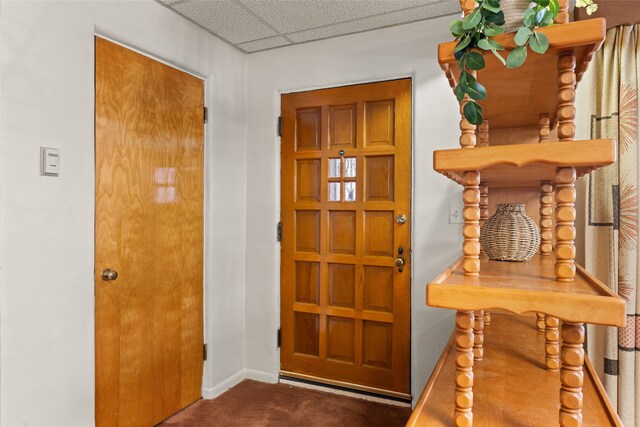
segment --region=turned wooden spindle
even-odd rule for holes
[[[479,186],[480,195],[479,206],[480,211],[479,224],[481,228],[484,224],[488,218],[488,187],[485,182],[481,182]],[[484,252],[481,246],[480,252]]]
[[[464,186],[463,195],[464,206],[463,213],[464,224],[463,227],[463,235],[464,239],[463,246],[463,269],[466,276],[479,276],[480,264],[479,258],[480,248],[479,238],[480,234],[480,227],[479,223],[480,217],[480,210],[479,206],[480,198],[480,192],[479,188],[480,180],[480,171],[464,171],[462,182]]]
[[[473,353],[475,361],[482,361],[484,352],[484,310],[478,310],[474,312],[474,325],[473,329],[474,337]]]
[[[556,227],[556,235],[555,253],[556,257],[555,270],[556,280],[561,281],[573,281],[575,276],[575,266],[574,261],[576,250],[574,245],[575,233],[574,223],[576,216],[576,211],[574,205],[576,194],[574,186],[576,178],[576,170],[572,167],[556,168],[555,181],[555,193],[556,207],[555,211]]]
[[[539,116],[539,142],[544,143],[549,142],[550,128],[550,120],[548,114],[544,114]]]
[[[559,11],[557,16],[554,21],[557,24],[561,24],[568,23],[569,21],[569,15],[568,10],[569,4],[569,0],[560,0],[558,1],[559,5]]]
[[[481,228],[488,218],[488,184],[481,182],[479,187],[480,195],[479,210],[480,208],[480,217],[479,224]],[[490,326],[491,320],[491,314],[490,310],[482,310],[483,320],[483,330],[485,326]],[[481,125],[481,131],[483,126],[485,126],[486,134],[486,142],[485,146],[488,146],[488,121],[484,120],[482,127]],[[480,249],[481,253],[483,252],[482,246]],[[483,357],[483,348],[482,351],[481,358]],[[482,135],[479,140],[482,142]],[[479,312],[476,312],[476,316],[478,316]],[[481,360],[480,358],[475,360]],[[475,353],[475,347],[474,350]]]
[[[461,148],[474,148],[476,144],[476,126],[472,124],[465,118],[463,110],[465,104],[470,101],[469,97],[465,95],[465,98],[461,101],[460,106],[460,110],[461,118],[459,128],[460,126],[461,135],[459,140]]]
[[[562,53],[558,58],[557,66],[558,70],[558,107],[557,111],[558,123],[558,137],[559,141],[573,141],[575,136],[576,128],[574,121],[576,112],[574,104],[575,98],[576,75],[575,70],[576,62],[574,52]]]
[[[455,398],[454,425],[457,427],[471,427],[473,423],[472,405],[473,407],[473,371],[474,357],[472,348],[474,343],[473,324],[474,326],[474,314],[470,311],[458,311],[456,315],[456,333],[455,344],[457,352],[455,362],[456,366],[455,381]]]
[[[478,128],[478,146],[482,146],[484,147],[489,146],[489,122],[485,119],[480,126]]]
[[[582,414],[583,394],[582,390],[584,379],[583,367],[584,359],[584,351],[583,347],[585,332],[583,323],[563,322],[562,327],[562,345],[561,354],[562,366],[560,376],[561,382],[559,423],[561,427],[582,427]]]
[[[536,316],[536,327],[539,332],[544,332],[545,330],[545,314],[537,311]]]
[[[553,247],[552,243],[553,237],[553,218],[552,220],[553,210],[552,204],[553,200],[553,185],[548,181],[542,181],[540,187],[540,207],[539,211],[540,217],[540,256],[550,256],[553,251]]]
[[[552,206],[553,196],[552,197],[553,187],[549,181],[542,181],[540,186],[539,195],[540,207],[539,211],[540,217],[540,231],[541,241],[539,250],[541,256],[550,256],[553,251],[552,241],[553,237],[552,227],[553,223],[552,216],[553,210]],[[537,321],[536,323],[538,331],[545,332],[545,313],[537,313]]]
[[[559,353],[560,353],[559,340],[559,325],[560,321],[557,317],[549,316],[545,316],[545,365],[547,370],[553,372],[557,372],[560,366]]]

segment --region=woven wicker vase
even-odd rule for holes
[[[482,247],[489,258],[493,260],[508,261],[526,261],[530,259],[537,253],[540,242],[540,232],[534,221],[524,212],[524,204],[498,204],[496,213],[487,220],[481,230],[480,240]]]
[[[517,30],[523,23],[524,13],[530,6],[530,0],[500,0],[500,5],[505,17],[505,23],[504,28],[505,32],[512,32]]]

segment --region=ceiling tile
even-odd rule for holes
[[[230,42],[236,44],[277,35],[277,33],[270,28],[236,2],[231,0],[217,0],[213,1],[199,0],[193,0],[191,1],[168,5],[173,9]]]
[[[281,36],[277,36],[259,40],[252,41],[244,43],[238,45],[239,48],[247,52],[256,52],[262,50],[288,45],[291,43],[285,38]]]
[[[246,6],[276,29],[282,33],[290,33],[343,22],[402,9],[436,2],[438,0],[289,0],[285,1],[263,0],[239,0]],[[459,0],[453,0],[457,5],[459,11]]]
[[[460,12],[460,5],[458,0],[448,0],[412,8],[388,13],[381,15],[329,26],[287,34],[286,35],[289,39],[296,43],[332,37],[396,25]]]

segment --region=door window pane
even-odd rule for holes
[[[332,178],[339,178],[341,175],[341,159],[339,158],[333,158],[329,159],[329,177]]]
[[[355,202],[356,200],[356,182],[345,182],[345,196],[344,200],[350,202]]]
[[[341,182],[330,182],[329,185],[329,201],[340,201],[341,186]]]
[[[356,160],[355,156],[350,158],[345,158],[345,177],[356,177]]]

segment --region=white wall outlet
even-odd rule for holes
[[[40,172],[42,176],[58,176],[60,171],[60,153],[58,149],[47,147],[40,147]]]
[[[464,222],[462,215],[464,204],[460,203],[456,203],[454,204],[450,204],[449,207],[449,223],[452,224],[460,224]]]

